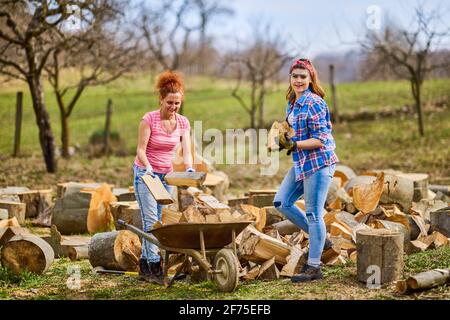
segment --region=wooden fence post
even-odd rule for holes
[[[334,65],[332,64],[329,65],[330,84],[332,95],[332,101],[333,109],[332,107],[334,117],[334,121],[335,123],[339,123],[340,122],[338,108],[337,98],[336,93],[336,89],[334,80]]]
[[[104,141],[103,154],[107,155],[109,154],[109,150],[110,130],[111,119],[112,109],[112,100],[110,99],[108,99],[106,113],[106,119],[104,133]]]
[[[13,157],[17,157],[19,155],[20,151],[21,128],[22,121],[23,101],[23,93],[21,92],[17,92],[16,99],[16,115],[15,128],[14,143]]]

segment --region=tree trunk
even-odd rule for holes
[[[415,102],[415,105],[418,117],[419,132],[422,137],[424,136],[424,127],[422,114],[421,95],[421,88],[422,84],[420,80],[420,79],[415,78],[411,80],[412,87],[412,91]]]
[[[68,122],[68,116],[66,116],[65,112],[61,111],[60,116],[61,114],[61,136],[62,150],[61,154],[63,158],[68,159],[70,158],[69,149],[70,141],[69,143],[70,138],[70,134]]]
[[[54,173],[57,171],[57,163],[55,157],[55,146],[53,133],[51,128],[49,115],[44,102],[44,93],[39,75],[35,75],[28,77],[27,82],[29,86],[34,110],[39,131],[39,139],[45,162],[46,166],[47,172]]]

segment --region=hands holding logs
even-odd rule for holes
[[[280,123],[275,121],[272,126],[270,131],[268,135],[268,149],[270,152],[275,151],[280,151],[286,148],[287,152],[287,155],[290,155],[292,151],[296,148],[296,143],[291,139],[295,134],[294,130],[289,125],[286,121]]]

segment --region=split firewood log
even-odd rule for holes
[[[49,269],[54,259],[54,253],[52,247],[46,242],[39,237],[31,234],[18,234],[10,239],[3,247],[1,251],[1,262],[3,267],[10,269],[13,273],[18,274],[22,273],[23,271],[27,271],[38,274],[43,274]]]
[[[276,189],[266,189],[260,190],[254,189],[250,189],[249,192],[249,199],[248,204],[260,208],[267,206],[272,206],[274,197],[277,191]]]
[[[336,167],[334,175],[334,177],[336,177],[340,178],[341,182],[340,188],[346,184],[346,182],[356,177],[356,175],[354,171],[349,167],[341,164],[337,164]]]
[[[253,205],[241,204],[241,209],[243,210],[245,214],[249,214],[255,217],[255,226],[258,231],[262,232],[263,229],[266,225],[266,212],[264,208],[259,208]]]
[[[289,220],[285,220],[272,224],[272,227],[278,230],[279,234],[283,236],[289,234],[300,231],[301,229],[296,225]]]
[[[278,151],[279,151],[279,135],[282,134],[286,134],[288,138],[292,138],[295,134],[294,130],[292,129],[286,121],[281,122],[275,121],[274,121],[268,134],[267,141],[267,147],[269,152]]]
[[[420,215],[423,219],[424,217],[425,221],[429,223],[431,220],[431,212],[434,212],[447,207],[449,205],[448,204],[440,200],[427,200],[423,199],[423,200],[413,204],[410,210],[410,213]]]
[[[26,204],[24,203],[12,201],[4,200],[0,200],[0,208],[2,209],[6,209],[8,212],[8,217],[11,218],[16,217],[18,221],[21,225],[25,223],[26,208]]]
[[[168,208],[162,208],[162,214],[161,218],[162,222],[163,225],[170,224],[178,223],[182,215],[182,213]]]
[[[115,231],[95,234],[89,243],[88,252],[90,264],[94,267],[100,266],[108,269],[115,270],[134,271],[138,270],[139,259],[141,252],[141,245],[139,237],[130,231],[126,230],[119,231]]]
[[[167,184],[175,186],[192,187],[201,187],[206,178],[206,173],[204,172],[172,172],[167,174],[164,178],[164,179],[167,183]]]
[[[425,271],[409,277],[405,280],[399,281],[397,283],[397,290],[401,293],[405,293],[417,290],[424,290],[433,288],[450,282],[450,269],[432,269],[434,270]]]
[[[356,185],[365,184],[369,184],[373,183],[376,179],[376,177],[369,175],[360,175],[352,178],[345,182],[344,186],[344,190],[348,193],[349,196],[353,196],[353,187]]]
[[[272,258],[266,261],[261,265],[258,276],[257,278],[263,280],[275,280],[279,279],[280,275],[280,272],[277,267],[275,261],[275,257],[272,257]]]
[[[256,279],[260,272],[260,267],[259,265],[255,265],[248,271],[247,272],[243,277],[243,279],[247,281]]]
[[[255,228],[250,225],[242,232],[242,237],[239,245],[239,249],[242,258],[252,262],[261,263],[266,261],[275,255],[275,260],[278,264],[283,265],[287,263],[286,259],[290,252],[290,246],[281,241],[264,234],[265,233],[260,232]]]
[[[358,230],[369,229],[371,228],[364,224],[357,222],[354,216],[347,212],[343,211],[336,213],[335,217],[336,221],[331,224],[330,229],[330,234],[333,236],[338,236],[340,235],[346,239],[356,241],[355,237]]]
[[[284,265],[280,273],[281,276],[291,277],[295,274],[297,274],[300,272],[300,268],[306,263],[307,258],[305,255],[305,253],[300,246],[301,245],[295,245],[291,247],[291,251],[289,256],[287,257],[287,261],[286,265]]]
[[[375,181],[370,184],[358,184],[353,187],[353,202],[356,208],[361,211],[365,213],[371,212],[377,207],[380,200],[383,189],[384,177],[384,173],[382,173],[377,176]]]
[[[266,226],[269,226],[285,219],[284,215],[273,206],[266,206],[268,207],[264,207],[266,214]]]
[[[0,247],[1,247],[7,243],[11,238],[17,235],[21,235],[30,234],[29,230],[25,228],[21,227],[17,224],[16,226],[10,226],[0,227]]]
[[[123,202],[119,201],[110,203],[110,207],[114,220],[116,223],[119,219],[124,221],[128,224],[130,224],[142,230],[142,221],[140,209],[137,201],[131,201]],[[127,229],[124,227],[116,224],[116,230]]]

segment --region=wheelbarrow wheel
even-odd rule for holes
[[[215,270],[222,272],[214,274],[214,279],[220,291],[225,292],[231,292],[237,287],[239,280],[238,272],[239,268],[238,264],[238,260],[233,251],[229,249],[221,249],[215,256],[213,265]]]

